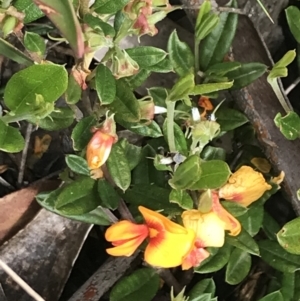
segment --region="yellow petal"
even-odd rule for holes
[[[195,234],[192,230],[184,229],[183,227],[185,233],[171,233],[167,231],[161,232],[155,237],[149,238],[149,243],[145,251],[145,261],[151,265],[164,268],[168,268],[175,267],[181,265],[185,256],[190,252],[194,244]]]
[[[257,200],[263,195],[265,191],[269,190],[273,187],[267,183],[261,173],[257,172],[252,168],[248,166],[243,166],[233,174],[231,176],[226,184],[219,190],[219,197],[231,201],[235,201],[244,206],[248,206],[252,203]]]
[[[201,242],[201,247],[219,247],[223,246],[225,237],[225,230],[226,226],[225,222],[221,219],[219,217],[216,213],[211,211],[207,213],[202,213],[197,210],[191,210],[183,212],[182,217],[183,223],[185,228],[195,230],[197,240]]]
[[[127,257],[132,255],[144,240],[142,237],[138,237],[135,239],[128,240],[128,241],[123,243],[118,246],[111,248],[106,249],[106,251],[109,255],[116,256],[127,256]]]
[[[183,259],[190,251],[193,247],[195,236],[194,231],[185,229],[185,228],[171,221],[164,216],[156,212],[141,206],[138,207],[143,216],[149,229],[149,243],[145,251],[145,261],[152,265],[167,268],[174,267],[182,264]]]
[[[106,161],[108,158],[113,144],[115,140],[116,139],[112,136],[107,134],[99,130],[97,130],[94,134],[89,143],[87,147],[87,153],[86,151],[87,161],[88,165],[90,169],[96,169],[103,165]]]

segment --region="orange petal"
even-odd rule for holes
[[[109,227],[106,232],[105,235],[106,240],[113,243],[112,244],[116,247],[107,249],[107,251],[110,255],[117,256],[128,256],[132,255],[139,246],[145,239],[148,235],[149,231],[146,225],[142,225],[136,224],[126,220],[117,223]]]
[[[217,193],[213,193],[213,202],[212,209],[225,224],[225,230],[229,230],[230,232],[229,234],[233,236],[237,236],[241,231],[241,226],[240,222],[227,211],[223,208],[219,201],[219,197],[218,197]]]
[[[87,158],[87,162],[90,169],[96,169],[103,165],[105,163],[108,158],[111,151],[112,146],[115,140],[116,139],[112,136],[102,132],[102,131],[99,130],[95,132],[88,145],[86,154]]]
[[[195,246],[191,251],[184,259],[182,263],[182,269],[185,270],[189,269],[192,267],[196,267],[200,265],[202,261],[209,257],[210,255],[208,251],[207,251],[203,248],[198,248]]]

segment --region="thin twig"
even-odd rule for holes
[[[130,220],[130,221],[134,222],[134,219],[131,213],[128,208],[123,199],[122,199],[119,201],[118,210],[122,218],[126,220]]]
[[[170,288],[172,287],[174,288],[174,292],[176,295],[180,292],[182,288],[180,284],[179,284],[177,280],[174,276],[169,269],[156,269],[157,272],[164,281]]]
[[[0,176],[0,184],[1,184],[7,188],[11,190],[15,190],[15,188],[13,186]]]
[[[16,283],[29,295],[34,299],[37,301],[46,301],[38,294],[19,276],[9,267],[0,259],[0,266]]]
[[[104,212],[112,223],[114,223],[118,222],[118,219],[109,209],[105,208],[102,207],[103,212]]]
[[[243,15],[245,15],[245,13],[244,9],[235,8],[227,7],[217,7],[212,9],[218,12],[225,12],[238,14]],[[183,5],[182,8],[182,9],[187,10],[199,10],[200,8],[200,6],[199,5],[193,6],[187,6]]]
[[[30,123],[28,123],[28,124],[25,137],[25,145],[22,154],[22,156],[19,170],[18,179],[18,184],[21,185],[23,181],[24,175],[25,167],[27,156],[30,139],[33,127],[34,126]]]
[[[290,86],[285,90],[285,94],[288,95],[300,82],[300,77],[296,78]]]

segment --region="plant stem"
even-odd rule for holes
[[[194,54],[195,60],[194,65],[195,71],[194,70],[195,77],[195,81],[197,85],[199,82],[199,77],[198,73],[200,68],[199,67],[199,53],[200,41],[195,40],[194,50]]]
[[[167,106],[167,131],[168,143],[171,154],[176,152],[175,140],[174,133],[174,120],[175,106],[176,102],[174,101],[168,101],[166,102]]]
[[[35,117],[31,115],[33,114],[25,114],[13,115],[7,114],[4,116],[0,117],[0,121],[1,120],[6,123],[9,124],[7,123],[19,122],[27,119],[30,118]]]
[[[293,109],[289,107],[289,106],[286,101],[284,96],[281,91],[281,90],[277,81],[277,79],[273,79],[272,81],[269,81],[270,84],[279,101],[286,113],[293,111]]]

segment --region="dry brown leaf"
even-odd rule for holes
[[[46,134],[41,138],[38,136],[35,137],[34,152],[34,156],[38,158],[41,158],[43,154],[47,151],[51,143],[52,139],[52,138],[50,135]]]
[[[59,181],[48,180],[46,181],[39,181],[31,186],[9,194],[2,198],[0,198],[0,245],[5,241],[9,239],[27,224],[35,215],[40,208],[39,204],[35,201],[35,197],[39,192],[44,191],[52,190],[58,187]]]
[[[8,166],[6,165],[0,165],[0,174],[4,173],[8,168]]]

